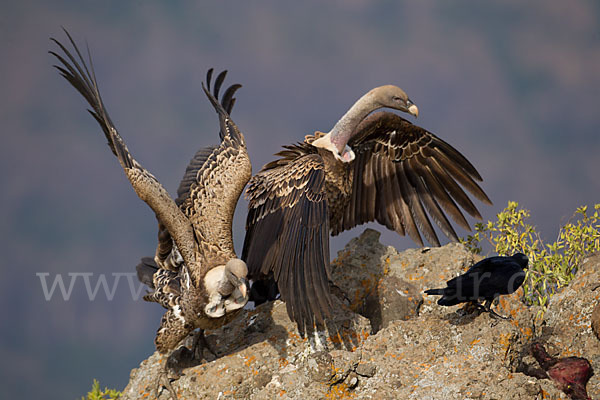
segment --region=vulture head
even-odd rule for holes
[[[204,309],[205,314],[212,318],[217,318],[221,317],[227,312],[241,308],[247,303],[249,295],[247,278],[248,270],[246,263],[239,259],[235,258],[230,260],[224,265],[217,266],[209,271],[204,278],[205,287],[208,293],[209,300]]]
[[[418,118],[418,108],[408,97],[402,89],[393,85],[385,85],[371,90],[366,96],[371,96],[373,105],[375,106],[374,110],[378,108],[387,108],[396,109],[410,114]]]
[[[354,160],[355,156],[354,152],[347,144],[355,132],[358,124],[372,112],[381,108],[389,108],[408,113],[417,117],[418,115],[418,108],[408,97],[406,93],[399,87],[392,85],[385,85],[373,89],[360,98],[346,113],[336,124],[330,132],[312,142],[312,146],[324,148],[332,152],[336,159],[346,163]]]
[[[225,291],[220,293],[225,297],[232,296],[232,299],[238,303],[244,303],[240,305],[243,306],[247,302],[248,296],[248,283],[247,279],[248,269],[246,263],[240,259],[235,258],[228,261],[225,266],[225,276],[227,284],[221,286],[228,288]]]

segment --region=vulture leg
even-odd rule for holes
[[[206,349],[216,358],[218,357],[215,351],[209,344],[205,337],[203,329],[199,329],[195,335],[193,344],[192,349],[195,359],[200,360],[205,357],[203,355],[203,350]]]
[[[194,338],[191,350],[183,345],[170,353],[166,360],[164,367],[158,375],[156,379],[156,384],[153,393],[157,399],[163,386],[168,391],[171,398],[177,400],[176,392],[172,385],[172,381],[179,379],[182,370],[199,364],[202,359],[206,359],[203,354],[203,350],[206,349],[216,358],[217,356],[215,352],[208,343],[204,335],[204,330],[201,329],[194,334]]]
[[[158,399],[160,394],[161,388],[163,385],[169,393],[169,397],[172,399],[177,400],[177,396],[175,391],[171,383],[171,379],[169,377],[167,363],[165,363],[165,367],[162,370],[158,375],[156,379],[156,384],[152,394],[154,398]]]

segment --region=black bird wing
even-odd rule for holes
[[[499,256],[485,259],[476,264],[463,274],[448,281],[447,285],[455,294],[459,293],[466,298],[492,298],[498,295],[509,294],[515,291],[524,281],[525,274],[521,266],[510,257],[503,257]]]
[[[91,107],[89,111],[101,127],[108,141],[108,145],[113,153],[118,159],[128,179],[139,197],[150,206],[172,235],[186,261],[193,263],[195,259],[194,254],[194,234],[189,220],[176,204],[156,178],[140,165],[131,155],[107,113],[100,95],[90,55],[88,50],[89,68],[69,33],[64,30],[76,54],[77,58],[62,44],[56,39],[52,39],[62,51],[64,56],[53,51],[49,52],[58,60],[60,65],[54,65],[63,77],[84,97]]]
[[[297,322],[300,333],[311,328],[315,322],[320,323],[331,313],[332,305],[329,289],[330,272],[329,265],[329,238],[328,209],[325,191],[325,176],[323,160],[318,154],[307,154],[280,166],[263,170],[252,178],[246,192],[249,203],[249,209],[246,226],[247,230],[242,258],[248,265],[250,279],[261,279],[272,275],[276,282],[291,319]]]
[[[331,218],[333,235],[367,222],[376,221],[401,235],[407,234],[418,244],[422,246],[421,231],[430,244],[439,245],[439,240],[430,221],[430,216],[444,234],[452,240],[458,240],[457,235],[448,219],[446,213],[460,226],[470,231],[470,227],[459,207],[475,218],[481,219],[481,215],[465,192],[463,187],[479,200],[491,205],[490,200],[476,182],[482,180],[478,172],[466,158],[449,144],[431,133],[390,112],[373,113],[358,125],[356,134],[348,143],[355,153],[356,157],[352,164],[355,173],[348,206],[339,208],[330,203],[330,209],[342,209],[341,213]]]

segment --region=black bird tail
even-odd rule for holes
[[[152,258],[148,257],[143,257],[140,262],[136,267],[137,274],[139,281],[146,285],[152,289],[154,289],[153,276],[158,271],[158,267]]]
[[[438,289],[429,289],[425,291],[426,294],[431,295],[443,295],[444,293],[444,289],[440,288]]]

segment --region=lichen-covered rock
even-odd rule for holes
[[[513,320],[498,320],[485,313],[465,313],[461,306],[447,307],[437,306],[437,296],[423,296],[423,290],[443,286],[447,280],[462,273],[479,259],[459,244],[450,244],[439,248],[413,249],[400,253],[379,243],[379,232],[367,229],[361,236],[351,241],[332,263],[333,279],[340,293],[335,316],[327,331],[302,339],[280,301],[264,304],[244,314],[226,327],[207,334],[207,340],[218,353],[218,358],[183,370],[180,378],[172,383],[178,398],[183,399],[459,399],[568,399],[549,379],[538,379],[523,373],[535,361],[527,350],[533,341],[543,342],[551,355],[587,357],[595,370],[600,371],[600,343],[592,332],[592,310],[598,303],[600,290],[593,290],[600,282],[600,256],[590,258],[580,268],[575,280],[553,298],[543,320],[539,318],[539,308],[524,306],[521,289],[509,296],[503,296],[496,307],[498,313],[511,316]],[[165,357],[156,353],[132,371],[130,383],[124,390],[124,399],[149,398],[157,375],[164,367]],[[587,389],[592,398],[600,398],[599,373],[590,380]],[[161,391],[159,399],[168,399],[167,392]]]
[[[600,302],[597,302],[597,303],[592,313],[591,318],[591,326],[594,333],[599,340],[600,340]]]
[[[590,380],[587,387],[589,396],[593,399],[600,399],[600,342],[592,331],[592,313],[600,298],[600,289],[596,290],[600,280],[600,254],[587,258],[579,268],[574,280],[551,298],[540,329],[538,341],[544,343],[549,354],[554,357],[563,357],[574,356],[583,357],[589,360],[596,373]]]
[[[318,398],[327,393],[332,385],[344,380],[358,361],[343,364],[341,354],[351,354],[369,335],[371,328],[367,319],[350,311],[339,302],[335,308],[335,313],[326,330],[303,338],[299,336],[295,324],[288,317],[284,302],[275,301],[244,312],[238,319],[218,330],[207,332],[206,338],[210,346],[217,351],[219,357],[215,360],[181,370],[181,377],[171,384],[180,399],[247,399],[298,398]],[[165,357],[156,353],[132,372],[130,381],[123,393],[123,399],[136,399],[151,396],[156,386],[156,378],[164,368]],[[158,399],[168,399],[168,392],[162,391]],[[298,386],[303,387],[301,397],[295,397]],[[331,359],[331,369],[323,360]],[[334,360],[330,354],[339,354]]]

